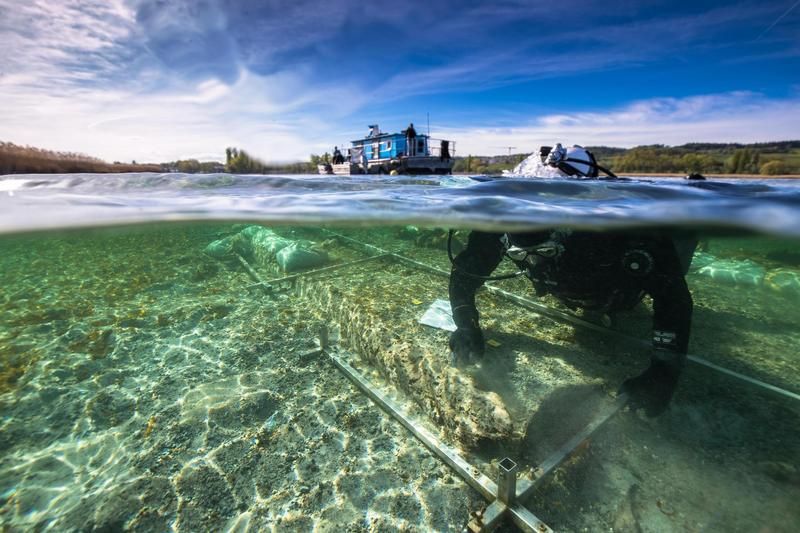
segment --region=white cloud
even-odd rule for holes
[[[458,155],[498,153],[497,146],[517,146],[519,152],[529,151],[538,145],[554,143],[627,147],[649,144],[677,145],[692,142],[759,142],[794,139],[800,139],[800,98],[770,99],[751,92],[733,92],[721,94],[703,95],[682,98],[658,98],[633,102],[621,108],[603,111],[549,114],[530,120],[520,116],[520,126],[495,128],[481,127],[446,129],[435,134],[456,140]]]
[[[340,30],[360,4],[297,2],[289,8],[274,0],[266,11],[283,15],[250,17],[248,7],[226,10],[221,2],[106,0],[0,1],[0,140],[59,150],[83,152],[109,160],[162,161],[190,157],[221,159],[226,146],[238,146],[270,161],[304,159],[348,138],[342,136],[376,110],[385,117],[388,109],[399,109],[398,101],[423,94],[475,91],[525,80],[613,68],[642,60],[644,43],[656,48],[669,40],[656,37],[675,33],[676,20],[652,21],[635,26],[617,25],[592,34],[591,46],[559,50],[559,45],[584,38],[585,29],[532,36],[515,45],[483,47],[468,44],[481,41],[508,20],[516,20],[526,2],[506,1],[486,12],[480,7],[464,12],[439,31],[419,37],[444,49],[449,42],[466,42],[465,49],[424,69],[412,64],[397,65],[396,74],[378,85],[360,86],[356,69],[348,68],[338,80],[319,77],[311,63],[282,64],[281,69],[261,76],[248,67],[247,59],[262,59],[308,47],[320,47]],[[518,128],[463,127],[438,133],[457,142],[458,153],[492,153],[498,145],[531,146],[555,141],[623,146],[650,143],[678,144],[689,141],[759,141],[800,137],[796,123],[800,106],[797,99],[771,100],[753,93],[735,92],[678,99],[664,98],[634,102],[619,109],[560,113],[534,118],[511,116]],[[683,39],[709,31],[705,16],[679,18]],[[234,40],[230,17],[237,17],[242,29],[259,38]],[[747,14],[733,7],[719,12],[721,21],[738,20]],[[525,13],[536,20],[549,12],[533,5]],[[403,14],[393,13],[399,26],[409,15],[406,3]],[[486,109],[483,113],[497,117],[509,111]]]
[[[87,152],[108,160],[166,161],[181,158],[222,159],[225,146],[238,146],[270,161],[301,160],[310,154],[329,150],[332,144],[342,143],[350,109],[331,118],[327,103],[360,99],[359,93],[305,88],[302,77],[285,74],[266,77],[243,71],[237,81],[229,85],[213,78],[190,88],[176,85],[159,93],[144,95],[122,90],[76,89],[68,94],[58,95],[3,90],[4,120],[0,126],[0,139],[52,149]],[[521,153],[541,144],[561,143],[628,147],[643,144],[682,144],[688,142],[756,142],[800,138],[800,99],[769,99],[747,91],[682,98],[660,98],[633,102],[618,109],[545,115],[531,120],[520,116],[518,127],[494,127],[441,128],[432,135],[455,140],[458,155],[501,153],[499,146],[516,146]]]
[[[135,32],[134,15],[120,0],[65,0],[58,2],[0,0],[0,47],[4,52],[0,56],[0,79],[8,83],[7,77],[24,75],[29,77],[27,83],[43,85],[56,81],[62,84],[88,78],[86,68],[98,74],[120,67],[112,59],[124,51],[119,46]],[[71,69],[65,70],[63,65],[74,61]]]
[[[340,112],[350,109],[361,99],[343,83],[332,89],[309,83],[310,74],[300,66],[262,77],[234,64],[235,79],[226,82],[211,76],[199,81],[188,82],[148,54],[135,13],[120,1],[66,0],[62,3],[38,1],[27,4],[0,0],[0,48],[9,52],[0,55],[0,140],[56,150],[82,152],[108,160],[164,161],[190,157],[221,160],[226,146],[238,146],[272,161],[306,159],[309,153],[329,149],[334,127],[320,119],[323,108],[329,108],[325,116],[335,119],[330,110],[332,101],[349,102]],[[216,28],[215,15],[203,23]]]
[[[286,72],[262,77],[242,69],[237,80],[229,85],[213,78],[190,87],[171,79],[169,86],[160,91],[143,94],[131,89],[73,88],[56,93],[12,85],[0,86],[3,120],[0,124],[0,139],[49,149],[82,152],[108,160],[164,161],[190,157],[221,160],[226,146],[239,146],[258,156],[273,161],[307,159],[309,153],[327,150],[336,139],[336,116],[324,111],[334,101],[354,101],[359,99],[345,88],[332,90],[308,86],[301,75]]]

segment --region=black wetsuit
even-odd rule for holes
[[[485,281],[474,276],[489,276],[508,253],[520,269],[526,271],[538,295],[551,294],[572,308],[582,308],[611,314],[635,306],[646,293],[653,298],[653,331],[654,362],[666,361],[674,378],[672,388],[683,365],[688,344],[693,303],[684,275],[688,269],[695,243],[692,238],[678,241],[665,234],[656,232],[595,232],[560,230],[550,230],[533,233],[504,235],[474,231],[470,234],[467,246],[455,259],[450,279],[449,291],[454,320],[459,330],[450,339],[455,358],[482,355],[483,341],[474,294]],[[662,411],[665,404],[650,412]]]

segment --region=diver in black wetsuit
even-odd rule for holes
[[[469,235],[467,247],[453,260],[449,288],[450,301],[457,330],[450,337],[450,347],[456,364],[471,362],[484,354],[484,339],[475,302],[475,293],[505,257],[509,257],[532,282],[537,295],[551,294],[571,308],[580,308],[611,315],[618,311],[632,308],[647,294],[652,297],[654,311],[651,365],[643,373],[624,382],[621,391],[629,394],[633,407],[644,407],[649,416],[656,416],[666,408],[673,394],[686,359],[693,303],[685,278],[696,242],[692,236],[678,240],[663,232],[630,230],[609,232],[572,231],[568,229],[553,229],[523,234],[499,234],[474,231]],[[589,174],[588,167],[598,168],[591,153],[573,146],[571,175],[585,177]]]

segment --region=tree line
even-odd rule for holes
[[[785,174],[800,174],[800,140],[783,142],[744,144],[694,143],[672,147],[661,145],[640,146],[629,149],[603,146],[589,147],[601,165],[616,172],[649,174],[668,173],[751,174],[769,176]],[[107,173],[122,172],[160,172],[262,174],[283,174],[316,173],[318,164],[331,161],[329,152],[321,155],[311,154],[308,161],[283,164],[268,164],[235,147],[225,148],[225,162],[202,162],[195,159],[189,159],[157,164],[144,164],[115,162],[111,163],[81,153],[52,151],[0,141],[0,174],[27,173],[62,173],[85,172]],[[530,154],[528,153],[495,156],[470,155],[456,158],[453,169],[457,173],[496,174],[512,169]]]
[[[586,148],[595,155],[599,164],[615,172],[651,174],[667,173],[674,174],[705,173],[762,175],[766,176],[800,174],[800,141],[748,144],[694,143],[673,147],[662,145],[639,146],[631,149],[601,146]],[[507,156],[477,156],[471,155],[457,158],[453,168],[455,173],[498,174],[505,170],[511,170],[530,154],[514,154]]]
[[[294,174],[316,172],[317,170],[316,166],[308,162],[298,162],[283,164],[267,164],[260,160],[249,155],[246,151],[233,147],[228,147],[226,150],[226,156],[225,171],[230,173],[241,174],[272,174],[283,173]]]
[[[618,172],[637,173],[707,173],[763,175],[800,174],[800,141],[785,141],[783,142],[744,144],[736,143],[727,144],[719,143],[692,143],[679,146],[651,145],[625,149],[602,147],[589,148],[602,164]]]
[[[100,159],[80,153],[47,150],[34,147],[17,145],[13,143],[0,141],[0,174],[31,173],[108,173],[131,172],[161,172],[161,166],[152,164],[138,164],[134,161],[130,164],[118,162],[108,163]]]
[[[316,165],[305,162],[282,164],[267,164],[260,160],[249,155],[246,151],[233,147],[226,148],[226,163],[211,161],[202,162],[196,159],[187,159],[155,164],[124,163],[117,161],[111,163],[80,153],[48,150],[35,147],[17,145],[13,143],[0,141],[0,174],[45,173],[114,173],[133,172],[228,173],[246,174],[283,173],[301,173],[316,172]]]

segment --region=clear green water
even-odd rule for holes
[[[324,324],[358,370],[383,391],[393,395],[414,417],[493,479],[500,458],[510,456],[527,472],[559,447],[611,400],[622,381],[647,366],[647,351],[627,342],[534,313],[484,290],[477,299],[489,345],[484,365],[459,371],[450,367],[446,332],[417,323],[433,300],[447,298],[447,277],[389,258],[372,259],[277,285],[267,293],[235,258],[213,259],[203,252],[210,242],[239,233],[242,224],[181,224],[2,237],[0,260],[0,522],[3,530],[267,531],[459,531],[486,501],[358,390],[317,350],[316,337]],[[696,364],[689,364],[669,411],[654,420],[629,410],[617,414],[539,487],[526,506],[557,531],[794,531],[800,519],[800,402]],[[707,236],[687,279],[695,302],[690,354],[788,391],[799,392],[800,288],[792,281],[800,270],[799,242],[752,236]],[[335,228],[337,233],[440,269],[450,270],[442,230]],[[314,228],[274,227],[278,235],[320,243],[334,266],[365,259],[375,251]],[[650,309],[643,305],[621,316],[614,328],[637,339],[650,337]],[[247,258],[263,281],[287,276],[267,257]],[[726,261],[743,274],[736,280],[702,267],[709,260]],[[508,291],[535,299],[529,283],[520,278],[495,284]],[[477,419],[485,400],[493,403],[492,418]],[[537,300],[559,310],[559,302],[545,297]]]

